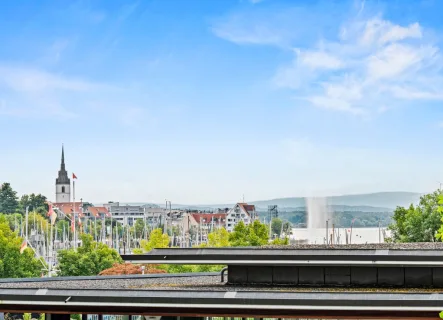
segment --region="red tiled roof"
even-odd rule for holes
[[[73,209],[75,209],[75,212],[79,214],[80,217],[84,217],[83,211],[82,208],[82,202],[77,202],[73,203],[71,202],[67,202],[65,203],[53,203],[53,206],[61,211],[66,215],[69,216],[73,213]]]
[[[212,220],[214,220],[214,223],[217,223],[221,220],[219,219],[224,219],[220,222],[225,222],[227,214],[223,213],[210,214],[210,213],[204,214],[206,213],[193,213],[191,214],[193,218],[198,224],[205,223],[211,223]]]
[[[100,217],[102,213],[103,214],[107,217],[110,217],[110,213],[109,212],[105,207],[91,207],[93,206],[87,208],[87,210],[91,215],[95,217]]]
[[[255,205],[249,205],[246,203],[239,203],[238,205],[244,209],[248,214],[250,214],[255,211]]]

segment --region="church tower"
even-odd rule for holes
[[[64,149],[62,145],[61,165],[60,169],[58,172],[58,177],[56,180],[56,203],[64,203],[69,202],[71,201],[70,194],[70,180],[68,176],[68,174],[65,168],[64,153]]]

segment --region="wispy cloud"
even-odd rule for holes
[[[227,20],[213,29],[216,35],[237,44],[250,44],[273,45],[281,47],[282,43],[290,44],[295,55],[289,64],[279,67],[272,81],[277,87],[291,89],[301,99],[313,106],[358,114],[365,114],[387,110],[398,105],[407,104],[419,100],[443,100],[443,95],[440,89],[443,85],[443,58],[439,46],[428,36],[429,32],[419,22],[403,25],[384,19],[381,14],[365,16],[366,7],[363,2],[357,13],[350,17],[335,22],[336,33],[323,32],[321,37],[310,32],[305,38],[300,38],[300,29],[305,30],[305,26],[296,27],[291,24],[292,30],[282,29],[282,25],[273,25],[274,20],[255,20],[253,25],[242,26],[239,17],[232,16]],[[292,11],[295,21],[302,10],[298,8]],[[321,17],[316,17],[315,21],[322,23]]]
[[[271,45],[289,49],[294,40],[299,40],[307,34],[316,33],[318,29],[314,22],[314,16],[309,9],[300,7],[294,8],[290,8],[280,11],[270,10],[264,6],[250,6],[250,10],[233,13],[215,20],[212,24],[211,29],[214,34],[219,37],[238,44],[249,45]],[[300,25],[299,21],[304,21],[304,25]]]
[[[36,117],[40,118],[44,117],[71,118],[77,116],[78,111],[91,95],[101,95],[113,88],[106,84],[93,82],[79,78],[71,77],[56,73],[52,73],[42,69],[23,66],[16,66],[0,65],[0,92],[2,96],[2,101],[0,113],[4,115],[24,117]]]
[[[15,91],[33,93],[57,90],[76,91],[88,91],[103,87],[103,85],[87,81],[81,79],[68,77],[61,75],[34,68],[3,66],[0,65],[0,84],[9,88]]]

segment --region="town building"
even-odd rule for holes
[[[113,219],[116,221],[126,225],[127,224],[131,226],[134,224],[136,219],[144,219],[144,207],[137,205],[130,205],[128,204],[122,205],[118,202],[113,202],[111,201],[103,205],[108,211]]]
[[[220,228],[226,228],[226,221],[227,213],[206,213],[192,212],[188,212],[183,217],[181,225],[185,233],[189,233],[190,229],[194,229],[200,233],[204,233],[206,234],[211,232],[215,229]]]
[[[53,207],[61,219],[64,216],[69,217],[74,213],[80,217],[81,218],[85,217],[83,210],[83,203],[81,202],[55,202],[57,203],[52,203]],[[61,216],[58,214],[62,214],[62,216]]]
[[[237,203],[234,207],[229,210],[227,214],[226,229],[228,232],[232,232],[237,224],[241,221],[246,225],[250,224],[256,217],[256,211],[254,205],[250,205],[246,203]]]
[[[156,207],[143,207],[144,215],[145,220],[147,225],[154,228],[159,227],[165,219],[166,214],[166,210],[164,208]]]
[[[109,212],[106,207],[102,206],[103,207],[87,206],[88,207],[84,208],[84,213],[85,217],[92,218],[90,217],[97,218],[111,218],[111,214]]]

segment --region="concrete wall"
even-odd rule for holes
[[[430,287],[443,288],[443,267],[363,267],[335,267],[303,266],[297,267],[287,266],[228,266],[228,283],[233,284],[266,284],[300,286],[326,286],[361,287],[365,286],[378,287]]]

